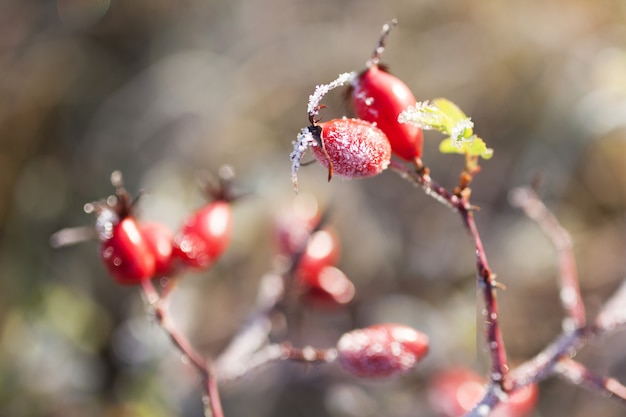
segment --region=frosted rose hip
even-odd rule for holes
[[[312,125],[301,130],[296,141],[294,141],[294,149],[290,156],[292,163],[292,179],[296,192],[298,187],[297,172],[301,165],[301,160],[307,149],[311,148],[316,159],[328,169],[328,180],[335,174],[348,178],[369,177],[379,174],[389,166],[391,155],[391,146],[384,132],[374,125],[363,120],[345,118],[332,120],[318,124],[310,114]]]
[[[403,374],[413,368],[427,353],[429,344],[428,336],[406,325],[388,323],[370,326],[362,329],[354,330],[343,335],[337,345],[339,363],[347,371],[358,377],[380,378]]]
[[[391,155],[391,147],[385,134],[371,123],[362,120],[343,118],[320,123],[321,131],[321,139],[332,164],[334,173],[341,176],[350,178],[375,176],[386,169],[389,164]],[[312,150],[315,157],[322,165],[328,168],[328,161],[320,146],[313,146]]]

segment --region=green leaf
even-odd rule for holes
[[[462,120],[468,118],[459,107],[451,101],[447,99],[443,98],[436,98],[431,101],[432,104],[438,108],[449,118],[450,118],[452,123],[457,123]]]
[[[410,106],[399,115],[398,119],[399,123],[409,123],[425,129],[436,130],[450,137],[441,142],[439,149],[441,153],[450,153],[463,154],[474,157],[479,156],[485,159],[490,159],[493,155],[493,149],[487,147],[484,141],[473,133],[473,123],[457,105],[445,98],[438,98],[431,101],[418,102],[415,106]]]
[[[492,148],[488,148],[485,143],[480,137],[474,136],[474,138],[467,146],[467,151],[470,156],[479,156],[485,159],[490,159],[493,155],[494,152]]]
[[[450,137],[445,139],[440,143],[439,150],[441,153],[448,154],[452,153],[461,154],[466,154],[470,156],[479,156],[485,159],[490,159],[493,155],[493,149],[487,147],[484,141],[475,135],[460,143],[458,141],[454,141]]]
[[[458,138],[468,138],[472,136],[473,132],[473,125],[470,120],[460,108],[450,100],[443,98],[437,98],[432,101],[432,104],[439,109],[439,110],[444,116],[447,122],[446,133]]]
[[[457,146],[453,143],[452,138],[448,137],[441,142],[439,146],[439,150],[441,153],[448,154],[453,153],[462,154],[466,153],[463,147]]]

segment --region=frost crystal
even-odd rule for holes
[[[398,119],[399,123],[406,123],[415,125],[426,130],[438,129],[438,126],[442,126],[445,121],[439,110],[435,105],[431,105],[427,100],[422,102],[417,102],[414,106],[410,106],[399,114]]]
[[[308,114],[313,116],[318,114],[320,103],[322,99],[327,93],[336,88],[342,86],[346,83],[351,81],[356,75],[355,71],[349,73],[343,73],[339,75],[337,79],[328,84],[317,85],[313,94],[309,96],[308,108],[307,109]]]
[[[465,138],[465,132],[473,129],[474,125],[470,118],[465,118],[458,122],[451,130],[450,135],[452,139],[452,143],[455,147],[459,148],[465,143],[471,141],[471,138]]]
[[[301,160],[305,152],[309,147],[318,145],[308,128],[303,128],[298,135],[296,141],[293,141],[294,149],[290,155],[290,157],[292,164],[292,182],[297,193],[298,187],[297,176],[297,172],[301,164]]]

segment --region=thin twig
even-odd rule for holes
[[[490,269],[485,251],[477,228],[474,219],[473,212],[468,210],[468,204],[464,204],[459,207],[459,212],[467,229],[475,243],[476,253],[476,257],[477,279],[484,298],[485,306],[484,316],[486,320],[488,349],[491,357],[491,367],[490,380],[498,384],[502,387],[509,371],[504,343],[498,319],[498,306],[496,298],[495,276]]]
[[[510,199],[513,205],[522,208],[527,216],[536,222],[553,244],[557,252],[559,266],[560,288],[560,299],[569,321],[564,322],[563,328],[573,330],[583,328],[586,324],[586,314],[580,290],[576,262],[573,252],[572,241],[569,234],[531,188],[527,187],[521,187],[512,191]]]
[[[475,245],[476,257],[477,281],[485,302],[485,312],[487,332],[487,347],[490,353],[491,363],[490,380],[504,389],[504,384],[509,370],[506,353],[498,318],[498,307],[496,297],[496,285],[495,276],[490,269],[482,241],[474,220],[473,208],[468,201],[448,191],[432,180],[424,168],[419,172],[393,160],[389,166],[403,178],[422,188],[426,193],[445,205],[458,212]]]
[[[604,305],[597,317],[595,321],[596,330],[603,332],[614,330],[615,328],[626,324],[626,281],[625,279],[618,289]]]
[[[142,283],[142,289],[148,303],[154,310],[155,316],[160,325],[170,338],[172,342],[199,372],[203,381],[203,387],[205,391],[205,417],[224,417],[216,379],[212,367],[208,361],[195,351],[185,336],[181,334],[173,322],[165,303],[150,280],[144,280]]]
[[[562,377],[575,385],[584,387],[592,391],[597,392],[612,397],[626,405],[626,387],[614,378],[601,376],[596,374],[581,364],[568,357],[561,359],[554,370]]]

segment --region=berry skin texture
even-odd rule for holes
[[[320,123],[321,133],[321,140],[330,160],[334,173],[340,176],[348,178],[369,177],[377,175],[388,167],[391,156],[391,148],[385,133],[370,123],[357,119],[342,118]],[[320,146],[313,146],[312,150],[315,157],[324,167],[329,168],[329,162]]]
[[[174,239],[173,251],[175,258],[180,260],[185,265],[192,268],[203,270],[211,266],[214,262],[226,249],[230,240],[232,225],[232,211],[229,203],[223,200],[218,200],[207,205],[190,216]]]
[[[155,273],[155,258],[152,249],[142,234],[134,218],[128,216],[113,225],[111,231],[110,237],[102,242],[100,250],[101,257],[110,274],[119,284],[128,285],[136,285],[147,279],[151,279]]]
[[[154,275],[157,277],[164,277],[170,275],[173,269],[173,259],[172,255],[173,251],[172,242],[173,238],[173,234],[166,226],[159,223],[151,222],[143,222],[139,224],[139,229],[151,251],[155,259],[155,271]]]
[[[398,122],[398,115],[408,107],[416,105],[416,99],[406,84],[396,77],[381,69],[378,65],[374,64],[359,74],[353,83],[351,91],[351,101],[358,118],[374,123],[386,134],[391,146],[393,153],[404,160],[411,161],[422,156],[423,136],[422,128],[409,124],[402,124]]]
[[[428,352],[429,340],[426,335],[406,325],[389,323],[370,326],[362,329],[354,330],[343,335],[337,344],[338,360],[343,369],[358,377],[369,378],[381,378],[401,375],[412,369]]]

